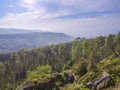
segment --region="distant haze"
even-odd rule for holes
[[[22,48],[31,49],[37,47],[39,47],[53,44],[57,44],[67,42],[72,41],[74,38],[65,34],[61,33],[46,32],[40,31],[30,30],[14,29],[8,29],[0,28],[0,53],[6,52],[17,51]]]

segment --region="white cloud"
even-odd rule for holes
[[[14,7],[12,4],[8,6],[11,8]]]
[[[101,17],[91,18],[93,17],[87,18],[82,18],[71,19],[73,18],[65,19],[55,19],[55,18],[60,16],[69,15],[73,14],[86,12],[95,11],[113,10],[114,9],[114,5],[118,5],[117,4],[113,2],[117,2],[118,0],[110,2],[112,3],[107,3],[111,1],[107,0],[86,0],[88,1],[82,0],[21,0],[19,3],[20,6],[27,8],[27,12],[25,12],[17,14],[8,14],[8,15],[1,18],[0,19],[0,27],[16,28],[35,29],[42,29],[52,31],[60,32],[64,32],[71,35],[82,36],[88,32],[88,37],[89,35],[89,33],[92,32],[94,33],[95,30],[99,30],[97,31],[103,30],[104,33],[104,30],[116,30],[120,28],[119,24],[120,22],[120,17],[115,18],[114,14],[108,17],[107,18],[108,14],[106,17],[99,18]],[[114,18],[109,18],[112,17]],[[109,6],[106,6],[107,5]],[[116,8],[115,9],[116,11]]]
[[[118,1],[120,0],[113,1],[112,0],[110,4],[109,2],[111,1],[107,0],[86,0],[88,1],[82,0],[21,0],[20,4],[23,8],[24,7],[28,9],[28,12],[30,12],[34,14],[34,12],[38,12],[38,16],[39,14],[41,18],[55,18],[61,16],[75,14],[87,12],[102,11],[109,11],[114,9],[116,10],[115,6],[118,7],[119,10],[120,8],[119,4],[120,4],[120,3]],[[118,5],[117,3],[118,3],[119,3]]]
[[[110,33],[108,32],[115,32],[113,31],[117,32],[120,31],[119,29],[120,27],[119,22],[120,24],[120,18],[89,18],[87,19],[75,19],[63,20],[59,20],[51,21],[46,24],[43,25],[44,28],[46,28],[46,30],[50,30],[53,31],[51,30],[58,32],[64,32],[70,35],[75,36],[82,36],[82,37],[86,35],[89,37],[93,36],[97,36],[99,34],[105,34],[106,32]]]
[[[21,0],[19,3],[19,5],[28,9],[28,11],[32,11],[37,9],[36,6],[36,5],[38,1],[39,0]]]
[[[21,0],[24,2],[28,4],[29,5],[31,5],[37,3],[38,0]]]
[[[89,37],[91,37],[93,35],[95,36],[99,34],[103,34],[107,32],[111,32],[115,30],[120,31],[119,29],[120,27],[119,22],[120,24],[120,18],[103,18],[105,17],[99,18],[89,18],[85,19],[87,18],[81,19],[53,19],[55,20],[49,19],[50,20],[46,19],[39,19],[37,15],[36,14],[34,15],[30,13],[26,13],[26,17],[23,18],[24,15],[25,17],[25,14],[22,14],[18,16],[16,15],[17,16],[12,15],[12,14],[0,20],[0,27],[6,27],[15,28],[32,29],[38,29],[51,31],[58,32],[63,32],[70,35],[75,36],[82,36],[82,37],[86,35]],[[32,19],[31,17],[32,15]],[[14,20],[13,18],[14,16]]]

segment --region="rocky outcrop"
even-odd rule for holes
[[[73,83],[75,79],[75,76],[73,72],[72,71],[71,69],[68,74],[65,74],[66,80],[65,79],[66,83]]]
[[[110,86],[113,86],[113,82],[112,84],[113,81],[111,77],[110,77],[108,73],[104,72],[103,71],[103,76],[98,80],[92,82],[88,82],[86,85],[86,87],[87,87],[93,90],[102,90]]]
[[[74,76],[75,75],[71,72],[66,73],[62,74],[64,73],[60,74],[62,73],[54,73],[51,78],[48,78],[42,83],[37,84],[36,82],[27,82],[22,84],[17,87],[17,90],[35,90],[33,89],[38,90],[49,90],[47,89],[52,90],[54,88],[56,88],[56,83],[55,85],[56,81],[57,81],[61,82],[61,86],[62,86],[68,83],[73,83],[75,79]]]

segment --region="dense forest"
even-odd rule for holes
[[[30,50],[22,49],[18,52],[13,52],[5,54],[4,53],[0,54],[0,90],[89,90],[91,89],[96,90],[100,90],[104,89],[109,90],[118,90],[119,87],[120,89],[120,33],[119,33],[115,35],[111,34],[107,36],[98,36],[100,37],[85,39],[87,38],[78,38],[71,42],[58,44],[59,45],[53,45],[37,48]]]

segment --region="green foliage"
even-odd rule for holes
[[[45,81],[46,79],[51,77],[51,66],[47,65],[43,66],[39,66],[35,68],[37,69],[30,71],[28,71],[27,74],[27,80],[25,81],[30,81],[38,83],[41,83]]]
[[[82,76],[87,73],[87,63],[83,60],[81,61],[76,64],[74,65],[76,66],[73,66],[74,71],[81,77]]]
[[[89,90],[89,89],[84,87],[84,85],[80,84],[75,84],[71,86],[66,89],[67,90]]]
[[[87,39],[83,38],[75,40],[69,43],[64,43],[56,45],[47,46],[39,48],[36,48],[32,50],[28,50],[22,49],[18,52],[14,52],[5,54],[6,53],[0,54],[0,88],[3,90],[10,90],[7,88],[12,88],[12,90],[19,84],[20,84],[26,80],[27,81],[35,82],[40,83],[47,79],[46,78],[51,78],[51,71],[54,72],[61,72],[64,70],[68,71],[66,70],[72,69],[75,73],[77,77],[77,82],[80,83],[80,82],[84,84],[89,81],[95,80],[99,78],[104,70],[109,73],[114,80],[119,83],[120,82],[119,78],[120,74],[120,61],[119,57],[120,53],[120,33],[116,34],[118,35],[110,35],[106,37],[101,36],[99,37]],[[57,81],[55,86],[59,86],[62,82]],[[63,79],[65,79],[64,74],[66,73],[62,73]],[[74,87],[80,87],[78,86],[80,85],[76,86]],[[12,46],[14,46],[13,43]]]
[[[55,86],[58,87],[60,87],[62,84],[62,82],[58,80],[58,81],[55,82]]]
[[[84,84],[88,83],[86,82],[94,81],[98,79],[102,76],[102,72],[100,71],[98,71],[94,72],[96,71],[92,71],[87,73],[78,80],[80,82],[78,83]]]

